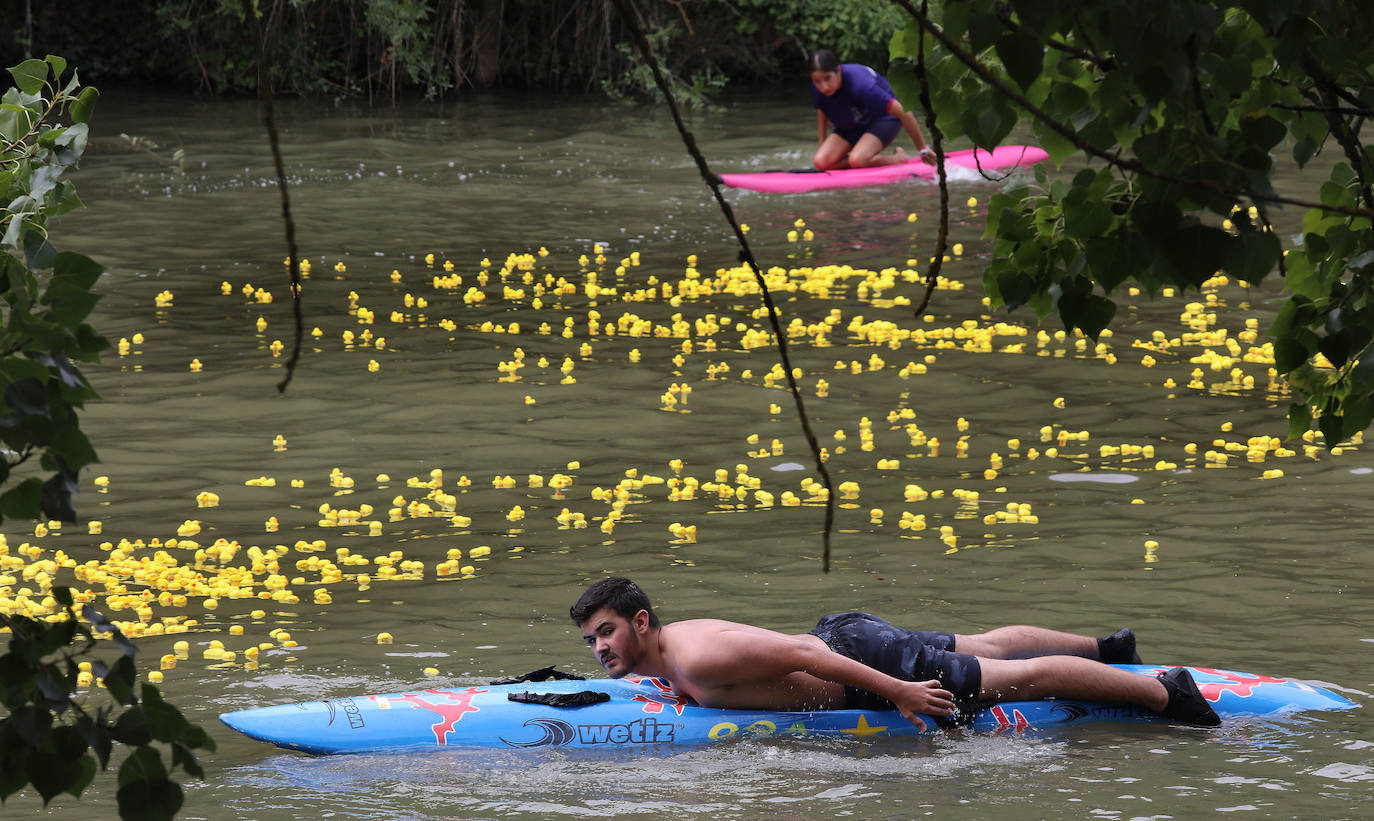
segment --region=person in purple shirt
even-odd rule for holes
[[[809,64],[818,124],[818,147],[812,162],[819,171],[906,163],[909,158],[899,146],[892,154],[881,154],[903,128],[909,134],[923,162],[935,164],[934,153],[927,145],[913,113],[904,110],[885,78],[868,66],[850,63],[842,64],[831,50],[821,49],[812,53]],[[834,131],[827,129],[833,123]]]

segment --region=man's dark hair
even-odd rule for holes
[[[834,72],[840,70],[840,61],[833,51],[826,49],[819,49],[811,53],[809,60],[810,72]]]
[[[570,617],[579,627],[597,611],[604,607],[609,607],[618,615],[628,620],[633,618],[641,609],[648,613],[650,626],[657,628],[660,622],[651,605],[648,597],[640,587],[629,579],[617,577],[609,577],[591,585],[570,609]]]

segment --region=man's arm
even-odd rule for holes
[[[824,113],[818,107],[817,111],[818,127],[818,146],[824,143],[827,136],[828,126],[828,119]]]
[[[777,680],[791,673],[802,672],[824,680],[873,692],[893,702],[902,715],[923,731],[927,727],[919,715],[950,716],[954,710],[953,695],[936,680],[917,682],[903,681],[833,651],[818,642],[770,631],[759,632],[725,629],[712,636],[710,641],[694,642],[689,651],[679,654],[678,663],[682,672],[696,683],[709,687],[725,687],[761,681]]]

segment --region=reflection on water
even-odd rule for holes
[[[1018,621],[1089,633],[1134,626],[1147,662],[1196,663],[1322,680],[1369,691],[1370,459],[1360,443],[1332,455],[1313,442],[1284,441],[1286,394],[1268,375],[1262,338],[1278,288],[1214,280],[1202,292],[1170,297],[1126,293],[1115,332],[1095,343],[1036,326],[1030,314],[990,315],[979,287],[983,206],[996,184],[956,179],[952,257],[928,318],[910,318],[923,289],[913,274],[933,248],[936,195],[927,183],[789,197],[728,192],[776,289],[814,423],[841,491],[833,574],[819,573],[821,510],[810,465],[747,277],[731,272],[738,251],[662,110],[581,100],[483,98],[386,112],[288,102],[280,113],[302,254],[308,261],[306,349],[293,386],[281,396],[274,342],[291,338],[280,226],[266,143],[250,104],[163,101],[108,94],[95,126],[186,149],[184,174],[160,154],[94,147],[77,183],[91,209],[66,219],[55,240],[109,264],[97,325],[129,346],[87,371],[104,397],[86,416],[109,486],[84,481],[78,510],[103,526],[94,536],[85,523],[40,537],[7,526],[8,540],[74,556],[202,575],[218,597],[145,602],[132,574],[99,593],[113,617],[187,631],[138,639],[148,660],[191,642],[163,689],[220,741],[205,784],[190,789],[185,817],[552,818],[681,814],[715,818],[1181,816],[1244,809],[1282,817],[1336,817],[1369,794],[1371,724],[1364,711],[1202,731],[1114,725],[1080,728],[1060,737],[942,737],[911,744],[839,748],[808,742],[758,742],[618,760],[491,753],[313,759],[282,754],[218,728],[217,713],[247,706],[494,678],[550,664],[596,673],[565,610],[587,582],[610,572],[637,577],[669,619],[722,615],[798,632],[830,610],[867,609],[901,623],[968,633]],[[805,112],[754,95],[692,121],[699,141],[717,170],[801,165],[815,131]],[[113,787],[99,781],[80,805],[63,798],[49,814],[64,817],[111,805]],[[37,801],[20,798],[7,811],[38,815]],[[205,657],[213,638],[236,656]],[[788,239],[799,218],[814,238]]]
[[[536,755],[497,751],[452,751],[437,755],[354,756],[307,759],[272,755],[257,766],[227,774],[225,787],[237,794],[292,793],[304,808],[323,798],[344,805],[344,812],[373,817],[569,818],[584,817],[640,817],[663,812],[684,813],[694,817],[728,817],[746,807],[769,817],[811,817],[856,811],[860,807],[882,805],[887,787],[914,782],[952,782],[991,767],[1009,773],[1053,765],[1057,753],[1053,744],[986,737],[962,739],[921,740],[897,746],[812,740],[800,743],[778,741],[729,743],[707,750],[676,751],[668,750],[613,755],[574,751],[553,751]],[[401,795],[416,798],[425,811],[395,810],[390,797]],[[888,799],[897,813],[904,802]]]

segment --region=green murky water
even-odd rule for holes
[[[285,102],[279,107],[301,252],[308,260],[305,351],[290,390],[276,392],[292,334],[279,211],[265,140],[250,103],[154,99],[110,93],[97,114],[101,136],[77,181],[90,209],[63,222],[56,239],[109,265],[97,322],[112,341],[131,340],[87,373],[105,397],[85,417],[103,463],[83,481],[82,524],[42,536],[7,526],[11,547],[27,542],[86,562],[126,539],[133,558],[163,550],[186,567],[195,553],[167,539],[240,543],[233,565],[282,544],[278,574],[295,598],[149,603],[149,623],[195,619],[188,633],[139,638],[145,666],[187,639],[190,656],[165,673],[164,692],[216,735],[206,781],[189,784],[184,819],[393,818],[973,818],[1358,817],[1374,783],[1374,728],[1366,711],[1234,724],[1213,732],[1126,725],[1090,726],[1052,737],[947,737],[860,746],[758,739],[669,755],[604,758],[545,752],[307,758],[234,736],[215,720],[226,709],[441,683],[471,683],[552,663],[595,674],[565,611],[586,583],[610,572],[638,578],[669,619],[714,615],[796,632],[830,610],[867,608],[900,623],[968,632],[1021,621],[1088,633],[1134,626],[1147,661],[1212,665],[1327,682],[1363,703],[1371,686],[1370,497],[1374,460],[1361,444],[1334,455],[1288,441],[1289,456],[1256,437],[1284,436],[1286,397],[1247,354],[1246,319],[1265,329],[1278,283],[1252,289],[1219,281],[1199,295],[1132,299],[1101,348],[1038,328],[1029,314],[990,318],[980,296],[981,208],[997,185],[964,178],[952,183],[959,255],[944,272],[963,286],[937,291],[928,321],[910,318],[921,288],[900,273],[934,246],[936,197],[929,183],[791,197],[728,192],[764,266],[852,265],[825,289],[779,291],[784,320],[829,330],[793,338],[793,359],[836,480],[860,486],[840,508],[832,574],[819,572],[821,509],[803,490],[805,447],[785,392],[771,385],[772,348],[745,346],[764,325],[757,295],[701,289],[738,251],[662,109],[583,100],[495,97],[391,110]],[[803,95],[744,96],[692,119],[697,139],[718,170],[803,166],[814,134]],[[9,800],[5,817],[113,816],[113,776],[44,812],[30,795]],[[453,511],[420,486],[440,469]],[[343,578],[325,582],[310,558],[335,560]],[[202,657],[212,638],[237,654],[231,662]],[[619,513],[604,492],[632,477]],[[158,143],[153,151],[130,150],[120,131]],[[447,259],[462,285],[435,287]],[[1234,343],[1183,335],[1222,327]],[[331,522],[320,506],[360,513]],[[499,274],[511,253],[529,267]],[[1156,331],[1179,343],[1149,351]],[[572,479],[560,495],[549,486],[556,473]],[[890,284],[863,274],[894,267]],[[343,564],[341,547],[368,565]],[[288,629],[294,648],[268,634]]]

